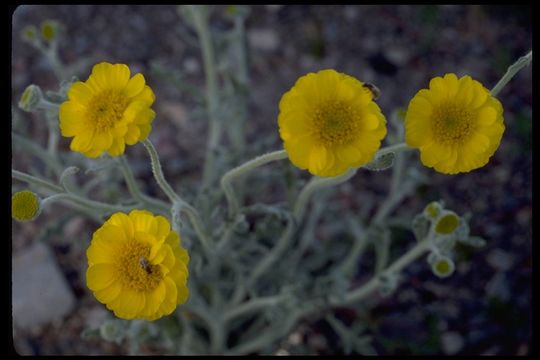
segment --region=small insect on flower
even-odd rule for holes
[[[503,123],[503,107],[497,99],[491,96],[489,91],[479,82],[468,76],[464,76],[458,79],[455,74],[450,73],[442,77],[435,77],[430,81],[429,88],[420,90],[410,101],[405,120],[405,139],[407,144],[420,150],[422,163],[428,167],[433,167],[436,171],[447,174],[455,174],[469,171],[485,166],[499,146],[505,127]]]
[[[369,83],[364,83],[363,86],[364,87],[368,89],[373,95],[373,100],[377,100],[381,95],[381,93],[380,89],[373,84]]]
[[[141,266],[146,272],[147,274],[151,274],[152,273],[151,264],[146,260],[144,256],[142,256],[139,258],[139,262]]]
[[[72,84],[67,94],[68,100],[60,105],[59,114],[61,134],[66,137],[73,137],[70,146],[71,151],[81,152],[86,156],[92,158],[98,157],[105,151],[111,156],[118,156],[123,154],[125,150],[125,145],[133,145],[147,138],[151,130],[151,123],[155,116],[155,112],[150,108],[155,99],[153,91],[146,85],[143,75],[139,74],[130,77],[130,70],[127,65],[102,62],[94,66],[88,80],[84,82],[78,81]]]
[[[282,96],[279,106],[280,110],[278,120],[280,136],[284,142],[284,147],[292,163],[301,169],[307,169],[313,175],[331,177],[343,174],[351,167],[359,167],[371,161],[386,133],[386,120],[379,107],[373,100],[376,93],[375,87],[361,82],[353,77],[331,69],[327,69],[300,77],[292,88]]]

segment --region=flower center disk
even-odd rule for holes
[[[90,122],[94,124],[97,131],[102,132],[112,129],[117,122],[120,121],[129,103],[129,99],[125,95],[118,91],[112,90],[106,90],[93,97],[88,107],[87,116]]]
[[[159,284],[163,277],[160,266],[151,264],[148,260],[151,250],[150,246],[136,241],[133,241],[126,244],[120,253],[121,255],[118,262],[117,268],[120,280],[124,286],[137,291],[150,291],[156,288]]]
[[[314,126],[316,135],[320,142],[327,146],[330,146],[338,144],[345,144],[353,140],[355,134],[359,126],[358,115],[350,106],[340,102],[330,102],[319,107],[315,112],[313,119]]]
[[[461,144],[470,137],[474,130],[473,117],[472,112],[455,105],[456,104],[442,104],[434,109],[432,116],[433,124],[433,133],[438,142],[448,145]]]

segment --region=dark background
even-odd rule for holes
[[[517,74],[497,97],[503,103],[506,128],[500,147],[487,166],[469,173],[450,176],[424,169],[432,184],[421,187],[395,212],[403,215],[418,213],[428,201],[444,199],[448,207],[460,214],[472,212],[471,233],[487,239],[487,247],[477,250],[464,250],[459,253],[456,273],[444,281],[432,275],[424,260],[414,264],[405,272],[409,275],[394,296],[384,300],[373,309],[368,320],[375,347],[380,354],[452,354],[503,354],[512,355],[529,353],[531,344],[532,192],[532,73],[529,67]],[[262,151],[276,150],[281,147],[277,126],[278,103],[281,96],[303,74],[325,68],[334,68],[376,85],[383,91],[378,103],[387,117],[395,107],[405,107],[418,90],[427,86],[432,77],[453,71],[459,76],[469,74],[489,88],[493,87],[509,65],[532,48],[532,8],[525,6],[465,5],[377,6],[310,6],[306,5],[264,6],[250,6],[247,29],[250,47],[250,78],[246,160]],[[40,115],[23,113],[15,106],[26,85],[34,83],[45,89],[56,90],[59,85],[43,55],[19,38],[22,27],[31,24],[39,26],[43,20],[54,19],[62,23],[64,30],[60,46],[60,58],[68,65],[87,58],[90,65],[79,70],[78,77],[86,80],[93,64],[102,61],[128,63],[133,73],[141,71],[156,94],[155,110],[158,115],[151,137],[159,152],[168,178],[179,179],[195,186],[201,174],[206,132],[205,121],[193,121],[192,111],[197,104],[189,95],[180,93],[170,82],[150,72],[150,63],[158,62],[184,73],[186,81],[203,89],[204,75],[199,49],[184,38],[186,33],[195,35],[178,14],[175,6],[111,6],[32,5],[18,7],[12,17],[12,103],[18,115],[27,121],[27,137],[46,146],[46,128]],[[15,348],[23,354],[126,354],[125,346],[79,337],[100,306],[85,286],[85,246],[97,224],[56,204],[53,209],[32,222],[21,224],[13,221],[13,254],[19,254],[36,242],[44,242],[50,247],[76,298],[75,310],[60,322],[29,331],[14,330]],[[388,186],[389,176],[376,173],[361,173],[331,196],[340,200],[346,195],[351,209],[361,208],[363,199],[381,200]],[[310,335],[324,339],[315,347],[320,354],[340,354],[332,329],[322,322],[308,323]],[[151,174],[141,147],[126,149],[138,178],[151,182]],[[231,29],[233,23],[224,16],[224,6],[215,6],[211,27],[216,31]],[[13,169],[28,171],[35,161],[28,154],[13,153]],[[143,346],[142,353],[159,353],[159,349]],[[61,147],[68,149],[69,140],[62,138]],[[268,193],[263,200],[271,203],[273,193]]]

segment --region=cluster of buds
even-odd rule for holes
[[[458,215],[454,212],[444,208],[443,202],[432,202],[425,207],[422,213],[417,215],[413,222],[413,230],[418,240],[422,240],[427,237],[430,242],[430,253],[427,260],[431,267],[433,273],[440,278],[446,278],[452,275],[455,270],[455,264],[453,260],[454,250],[457,242],[476,247],[480,247],[485,245],[485,241],[479,237],[470,237],[470,230],[466,218]]]

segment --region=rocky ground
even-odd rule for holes
[[[432,184],[423,186],[396,211],[409,219],[431,200],[444,199],[448,207],[460,214],[472,212],[471,232],[488,240],[485,249],[462,252],[454,275],[444,281],[433,276],[424,261],[416,263],[407,271],[409,277],[394,296],[378,303],[366,318],[378,354],[476,354],[507,355],[528,354],[531,344],[532,198],[532,68],[521,71],[498,96],[505,109],[506,131],[499,149],[486,167],[467,174],[447,176],[425,169]],[[450,72],[469,74],[489,88],[493,86],[514,60],[528,52],[532,46],[531,8],[522,6],[389,6],[309,6],[305,5],[251,6],[247,26],[250,51],[250,74],[247,158],[261,150],[275,150],[281,145],[276,128],[279,98],[303,73],[331,67],[377,85],[382,91],[379,105],[387,115],[396,107],[406,107],[410,98],[434,76]],[[89,65],[78,70],[77,75],[86,79],[93,63],[103,60],[127,63],[135,71],[144,73],[157,95],[155,108],[162,123],[151,135],[167,168],[166,175],[196,184],[204,157],[205,123],[192,121],[193,100],[186,94],[181,95],[170,83],[150,73],[150,64],[156,61],[184,72],[186,80],[199,88],[205,84],[199,49],[187,39],[194,34],[178,15],[175,6],[112,6],[30,5],[18,7],[12,17],[12,92],[13,116],[22,119],[18,129],[34,141],[46,145],[45,126],[40,116],[21,112],[15,107],[23,89],[32,82],[52,91],[59,86],[46,60],[19,36],[22,28],[30,24],[38,26],[45,19],[55,19],[65,26],[60,48],[61,61],[69,65],[87,58]],[[127,354],[126,346],[80,335],[85,328],[97,327],[108,314],[85,287],[85,249],[96,224],[79,214],[57,205],[31,223],[12,223],[14,345],[20,354]],[[356,210],[368,196],[376,201],[388,186],[388,177],[369,173],[363,177],[358,175],[332,195],[337,198],[347,196],[350,206]],[[340,352],[335,335],[324,321],[306,323],[309,338],[319,340],[310,346],[322,355]],[[13,168],[24,171],[41,166],[27,154],[13,152]],[[223,15],[225,8],[218,5],[212,18],[213,30],[219,31],[233,26]],[[142,163],[134,163],[138,178],[150,180],[151,175]],[[144,158],[141,148],[128,150],[129,157]],[[143,348],[142,353],[159,354],[159,349]],[[62,138],[61,144],[66,150],[68,141]]]

